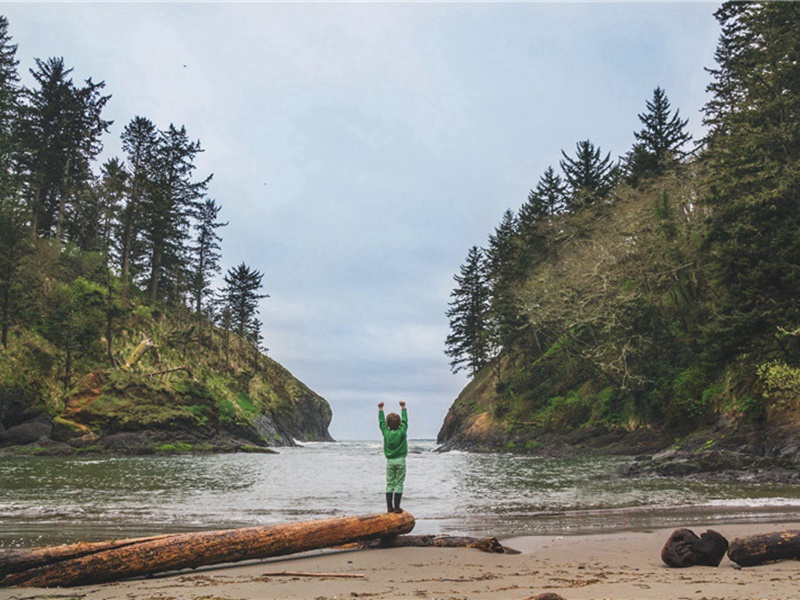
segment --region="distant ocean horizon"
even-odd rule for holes
[[[0,549],[177,532],[219,529],[382,512],[384,508],[384,461],[381,440],[351,440],[277,449],[279,454],[207,454],[125,457],[4,457],[0,462]],[[402,506],[416,517],[415,533],[510,537],[525,535],[557,535],[746,522],[780,522],[800,519],[800,487],[780,484],[701,482],[670,478],[630,479],[618,475],[626,459],[618,457],[579,457],[561,458],[458,452],[436,453],[434,440],[409,440],[408,474]]]

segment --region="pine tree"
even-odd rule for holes
[[[155,162],[157,169],[152,187],[143,205],[143,232],[147,242],[149,274],[147,280],[148,294],[151,304],[163,298],[178,302],[188,289],[188,273],[189,261],[187,242],[189,236],[190,220],[212,177],[194,182],[192,176],[195,168],[194,159],[202,149],[199,142],[190,142],[185,127],[177,128],[172,124],[160,136]]]
[[[520,263],[521,246],[518,232],[519,220],[510,209],[504,213],[502,221],[490,237],[486,253],[487,283],[490,293],[490,310],[488,314],[489,328],[495,335],[491,345],[499,347],[508,346],[513,338],[519,323],[519,317],[515,307],[514,286],[521,274]]]
[[[221,303],[230,316],[231,328],[242,339],[248,339],[248,332],[252,337],[252,328],[258,314],[258,303],[260,299],[269,297],[269,295],[259,293],[262,287],[263,274],[242,263],[236,267],[229,269],[224,278],[226,286],[220,290]]]
[[[777,337],[778,328],[794,329],[800,321],[800,236],[800,117],[800,3],[743,3],[727,2],[715,14],[723,29],[716,52],[717,68],[709,70],[714,78],[708,89],[713,96],[705,107],[705,123],[711,127],[706,143],[713,175],[707,202],[712,209],[706,234],[706,245],[718,303],[716,321],[708,327],[707,344],[727,358],[748,348],[751,357],[777,352],[794,361],[799,351],[797,338],[781,340]]]
[[[211,292],[211,281],[214,275],[221,273],[219,262],[221,257],[220,248],[221,239],[216,230],[229,224],[217,220],[221,207],[212,199],[207,199],[199,205],[195,217],[196,221],[195,228],[197,235],[192,250],[192,261],[190,283],[190,291],[196,313],[201,314],[205,299],[209,297]]]
[[[110,259],[113,253],[113,230],[118,222],[126,191],[128,174],[119,158],[110,158],[101,167],[100,177],[83,195],[81,201],[77,203],[70,216],[68,235],[69,239],[83,250],[100,251]]]
[[[144,227],[142,212],[142,206],[153,186],[156,170],[155,160],[158,150],[158,132],[154,124],[146,118],[137,115],[125,128],[121,137],[123,150],[126,154],[128,174],[124,206],[120,214],[118,229],[118,240],[121,274],[123,281],[127,284],[131,282],[133,265],[142,262],[144,253],[138,232]]]
[[[550,165],[538,181],[535,189],[530,190],[526,203],[519,210],[519,230],[524,233],[530,230],[544,218],[556,215],[564,210],[567,198],[566,194],[567,188],[565,183]]]
[[[52,58],[46,61],[36,60],[37,68],[30,71],[38,85],[37,89],[24,89],[27,102],[23,110],[21,135],[25,156],[22,163],[27,176],[27,193],[32,221],[32,233],[61,239],[68,204],[76,192],[88,185],[92,178],[91,164],[102,149],[100,137],[112,123],[101,118],[102,111],[110,96],[101,96],[104,82],[96,83],[87,78],[84,87],[76,87],[69,75],[73,69],[67,69],[62,58]]]
[[[617,182],[619,174],[619,169],[617,164],[611,161],[610,152],[602,159],[600,147],[595,147],[588,139],[576,144],[577,149],[575,158],[571,158],[562,150],[563,159],[559,162],[566,180],[568,192],[566,208],[572,212],[582,207],[607,199]]]
[[[657,87],[654,91],[652,100],[646,101],[647,112],[637,115],[644,127],[633,135],[637,141],[626,157],[627,178],[635,185],[640,179],[659,175],[667,168],[686,155],[681,149],[692,137],[686,130],[688,119],[681,120],[678,109],[671,115],[669,99],[663,89]]]
[[[486,267],[483,251],[474,245],[469,251],[466,262],[460,269],[460,274],[453,276],[458,286],[450,293],[451,299],[446,315],[449,319],[451,331],[445,342],[445,354],[451,358],[451,370],[455,373],[466,368],[471,375],[476,374],[490,359],[492,355],[491,335],[488,317],[490,297],[486,277]]]
[[[20,107],[20,97],[19,76],[17,68],[18,64],[16,57],[17,46],[11,43],[11,37],[8,31],[8,19],[0,14],[0,203],[11,202],[17,183],[14,174],[14,165],[17,146],[17,132]]]

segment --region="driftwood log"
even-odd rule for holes
[[[30,551],[33,556],[26,558],[16,551],[8,562],[0,555],[0,573],[6,573],[0,581],[0,587],[14,586],[29,587],[64,587],[103,583],[129,578],[203,566],[288,555],[306,551],[407,533],[413,529],[416,520],[408,512],[327,519],[261,527],[170,535],[95,544],[75,544],[56,550],[41,549]]]
[[[380,547],[384,548],[395,547],[431,547],[454,548],[474,548],[485,552],[507,554],[518,554],[518,551],[502,546],[496,538],[484,538],[453,536],[415,535],[402,535],[397,537],[392,536],[367,542],[365,547]]]
[[[788,531],[775,532],[736,538],[731,543],[728,552],[728,557],[734,562],[743,567],[760,565],[769,562],[800,559],[800,530],[786,530]]]
[[[3,578],[8,574],[19,573],[48,565],[105,551],[163,538],[173,537],[174,533],[165,535],[96,542],[84,542],[24,550],[13,550],[0,554],[0,588],[3,584]]]
[[[710,566],[718,567],[728,548],[728,540],[716,531],[708,530],[698,537],[694,532],[688,529],[677,529],[670,535],[661,552],[662,561],[670,567]]]

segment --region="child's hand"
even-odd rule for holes
[[[378,404],[378,408],[379,410],[383,410],[384,404],[383,402],[379,402]]]
[[[401,408],[405,408],[406,404],[405,401],[400,401],[399,404]]]

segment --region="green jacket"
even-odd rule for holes
[[[408,420],[406,408],[401,409],[401,423],[397,430],[391,430],[386,423],[385,415],[383,410],[379,410],[379,426],[383,436],[384,442],[384,453],[387,459],[406,457],[408,452],[407,439]]]

